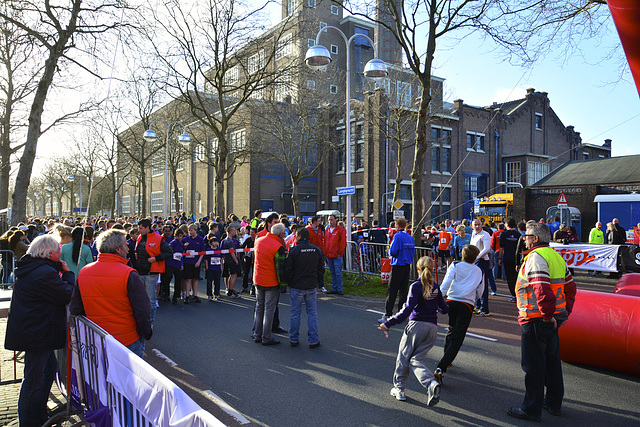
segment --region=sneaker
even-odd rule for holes
[[[510,297],[508,301],[514,303],[518,302],[517,301],[517,298],[515,297]]]
[[[232,297],[233,295],[233,291],[231,290],[227,290],[227,296]]]
[[[383,323],[387,321],[388,320],[390,316],[383,315],[379,320],[378,318],[378,322],[380,323]]]
[[[439,403],[440,395],[440,384],[436,381],[432,381],[429,386],[428,389],[428,394],[427,405],[430,406],[434,406],[438,404]]]
[[[173,298],[172,300],[172,304],[175,305],[177,304],[178,300],[177,298]]]
[[[476,316],[481,317],[486,317],[490,316],[490,313],[486,313],[482,311],[478,311],[476,314],[476,312],[472,313]]]
[[[323,286],[321,289],[320,287],[320,291],[324,293],[328,292],[327,291],[327,289]]]
[[[185,304],[189,304],[189,299],[190,298],[186,297],[183,299],[183,303]]]
[[[443,384],[443,373],[441,369],[439,368],[438,368],[433,372],[435,379],[439,382],[437,383]]]
[[[201,301],[198,296],[193,296],[192,299],[193,302],[197,303],[201,303]]]
[[[390,395],[394,397],[398,400],[401,401],[405,401],[406,399],[405,392],[399,388],[397,387],[395,387],[390,390]]]
[[[157,308],[159,308],[160,307],[158,302],[156,299],[155,306]]]
[[[241,293],[247,293],[250,291],[246,288],[243,288],[241,291]]]
[[[493,291],[489,293],[491,294],[490,295],[494,296],[498,294],[494,291]]]
[[[213,301],[213,297],[211,296],[212,295],[208,296],[208,301],[211,302]]]
[[[214,296],[215,301],[221,301],[221,297],[216,295],[217,296]]]
[[[480,309],[476,308],[473,309],[473,314],[476,315],[481,312]]]

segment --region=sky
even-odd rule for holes
[[[640,143],[636,140],[640,126],[640,98],[626,63],[622,79],[620,79],[621,65],[618,61],[602,58],[608,55],[610,46],[617,46],[618,52],[622,51],[617,33],[610,17],[598,40],[584,40],[580,46],[582,53],[566,57],[562,49],[544,53],[529,69],[513,66],[501,60],[500,53],[488,42],[483,43],[479,36],[472,35],[460,41],[440,43],[436,53],[434,75],[445,79],[445,102],[462,98],[467,105],[483,106],[523,98],[530,87],[547,92],[552,107],[565,126],[573,125],[580,134],[584,143],[602,145],[605,139],[612,139],[612,156],[640,154]],[[69,140],[69,130],[44,134],[39,144],[34,170],[35,174],[52,158],[64,151],[65,142]],[[280,17],[280,6],[273,8],[274,25]]]

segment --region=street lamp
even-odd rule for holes
[[[517,187],[524,188],[522,184],[519,182],[514,182],[498,181],[497,184],[500,185],[505,185],[507,189],[510,187]]]
[[[368,40],[374,49],[374,58],[365,65],[364,72],[365,77],[369,78],[375,81],[381,81],[388,76],[387,66],[383,60],[377,58],[377,50],[374,43],[368,36],[361,34],[354,34],[348,40],[344,33],[339,28],[331,26],[326,26],[317,33],[315,45],[309,48],[305,56],[305,62],[307,66],[313,70],[326,71],[327,67],[332,60],[330,53],[327,48],[321,45],[319,40],[321,33],[329,29],[333,29],[340,33],[346,45],[346,101],[345,124],[345,164],[345,187],[351,187],[351,158],[350,103],[351,94],[350,87],[350,44],[357,37],[363,37]],[[351,236],[351,193],[346,196],[346,220],[348,236]],[[347,269],[350,265],[351,257],[347,257]]]
[[[163,119],[155,119],[149,124],[149,129],[144,132],[143,137],[146,141],[152,143],[156,141],[157,137],[156,132],[151,129],[151,125],[157,121],[162,122],[166,127],[166,143],[165,162],[164,185],[164,196],[163,219],[167,219],[167,213],[168,187],[168,172],[169,150],[169,135],[170,129],[175,123],[183,127],[183,133],[178,137],[178,141],[181,145],[186,146],[190,145],[191,140],[190,136],[186,133],[186,129],[185,125],[177,121],[167,124]]]

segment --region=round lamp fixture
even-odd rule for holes
[[[305,56],[305,62],[309,68],[314,70],[325,71],[327,67],[332,60],[329,52],[325,46],[319,45],[315,45],[309,48]]]

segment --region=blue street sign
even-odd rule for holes
[[[337,187],[337,192],[338,196],[345,195],[352,195],[356,193],[356,188],[355,186],[351,186],[349,187]]]

